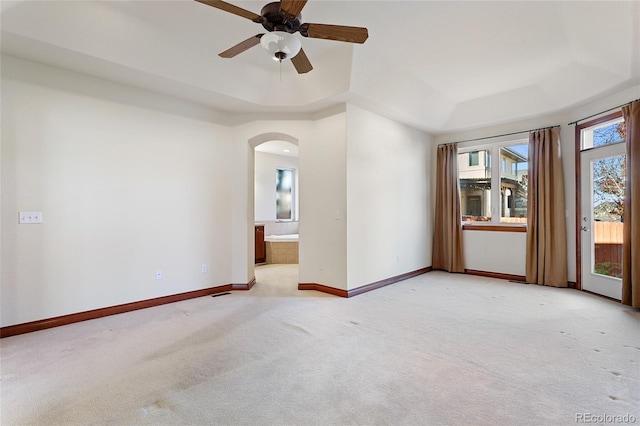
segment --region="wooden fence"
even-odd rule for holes
[[[593,222],[594,242],[596,244],[623,244],[623,223],[619,222]]]
[[[622,259],[623,229],[623,223],[617,222],[593,222],[593,229],[595,256],[595,269],[600,273],[611,276],[621,277]]]

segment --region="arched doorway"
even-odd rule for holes
[[[297,289],[297,283],[299,240],[299,179],[298,140],[292,136],[284,133],[272,132],[261,134],[249,139],[253,161],[253,179],[249,183],[249,195],[253,202],[252,214],[255,234],[255,258],[252,259],[255,276],[259,283],[261,275],[272,277],[280,271],[290,279],[292,269],[295,268],[296,282],[287,284]]]

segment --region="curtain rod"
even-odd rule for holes
[[[516,134],[528,133],[540,130],[546,129],[550,129],[558,127],[561,125],[557,125],[553,126],[549,126],[533,129],[497,135],[464,140],[453,142],[444,143],[438,144],[438,146],[443,145],[451,144],[455,144],[467,142],[477,141],[496,138],[505,136],[518,135]]]
[[[628,102],[617,106],[586,117],[583,118],[567,124],[570,125],[568,126],[574,125],[580,122],[597,116],[604,113],[618,109],[633,102],[635,102],[640,101],[640,98],[633,101]]]

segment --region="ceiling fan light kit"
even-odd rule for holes
[[[220,0],[194,0],[201,3],[228,12],[260,24],[269,32],[262,34],[257,34],[239,43],[219,54],[222,58],[231,58],[258,44],[262,45],[269,53],[274,60],[281,62],[285,59],[290,59],[296,70],[300,74],[306,73],[314,69],[302,48],[300,39],[294,35],[297,31],[304,37],[363,44],[368,37],[368,29],[360,27],[307,23],[301,23],[301,12],[308,0],[284,0],[269,3],[262,8],[260,15]]]
[[[301,41],[295,36],[286,32],[280,31],[273,31],[262,36],[259,43],[264,47],[273,59],[280,62],[285,59],[289,59],[295,57],[299,52],[302,46]]]

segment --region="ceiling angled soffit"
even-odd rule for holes
[[[115,63],[81,54],[77,52],[43,43],[36,40],[1,31],[0,39],[2,46],[2,53],[12,56],[57,67],[116,82],[134,87],[212,107],[222,112],[244,112],[259,111],[260,107],[233,97],[210,91],[153,74],[144,72]],[[68,90],[75,90],[72,86]],[[5,69],[3,62],[3,75]]]
[[[640,82],[640,1],[594,2],[355,1],[309,0],[303,11],[303,21],[368,27],[369,39],[362,45],[302,38],[303,47],[315,70],[299,76],[288,62],[279,67],[258,45],[232,59],[219,58],[218,53],[253,35],[263,32],[261,25],[191,0],[171,1],[43,1],[2,1],[2,47],[4,52],[152,90],[237,113],[314,112],[341,102],[350,102],[434,134],[495,124],[565,109]],[[257,14],[267,1],[230,1]]]
[[[640,72],[637,68],[640,63],[640,2],[634,1],[621,2],[582,2],[579,7],[573,7],[572,3],[559,5],[563,8],[564,13],[571,14],[572,18],[564,22],[566,34],[572,49],[572,59],[579,63],[609,71],[627,78],[640,78]]]
[[[390,37],[388,30],[389,14],[387,2],[374,2],[368,10],[370,30],[369,48],[354,53],[354,71],[352,77],[352,90],[366,107],[392,115],[421,128],[436,132],[449,130],[451,123],[463,121],[450,118],[460,110],[462,104],[498,94],[494,100],[508,101],[504,94],[533,86],[539,76],[549,74],[557,67],[565,65],[569,60],[566,56],[566,38],[562,32],[561,19],[552,16],[544,21],[543,36],[533,35],[522,26],[529,19],[536,20],[550,9],[537,3],[505,2],[394,2],[394,14],[402,18],[397,22],[411,32],[404,32],[407,43],[397,37]],[[499,120],[513,119],[513,104],[497,107],[502,111]],[[471,116],[471,123],[461,123],[474,126],[479,122],[486,123],[485,117]]]
[[[352,90],[362,102],[368,102],[379,110],[402,110],[406,121],[435,132],[443,132],[507,122],[561,110],[620,88],[638,83],[639,43],[639,3],[633,2],[394,2],[394,10],[403,26],[412,30],[405,44],[382,30],[382,37],[376,38],[374,30],[388,19],[385,8],[387,2],[377,2],[371,6],[370,42],[373,49],[355,52]]]
[[[303,46],[315,69],[306,75],[298,75],[289,61],[280,64],[270,59],[259,45],[231,59],[220,58],[217,54],[232,45],[264,30],[260,25],[196,2],[184,1],[122,1],[116,2],[94,1],[73,2],[63,1],[32,1],[16,3],[2,12],[2,29],[5,34],[12,34],[76,53],[76,63],[82,55],[122,66],[135,71],[222,95],[260,106],[303,106],[348,90],[351,56],[351,44],[303,38]],[[260,9],[262,3],[250,1],[248,7]],[[33,53],[30,59],[39,60]]]
[[[353,104],[418,128],[433,131],[441,128],[444,122],[448,119],[456,104],[443,93],[428,84],[414,74],[411,70],[393,62],[377,61],[372,60],[372,56],[355,52],[352,76],[351,90],[348,100]],[[369,67],[368,63],[377,63],[377,67]],[[367,59],[360,58],[367,55]]]
[[[634,64],[640,52],[632,50],[638,42],[634,36],[638,19],[633,12],[637,6],[630,2],[611,3],[607,2],[551,2],[549,6],[558,18],[544,20],[539,16],[540,22],[547,22],[541,32],[554,35],[535,54],[528,52],[532,59],[537,60],[542,64],[533,63],[527,58],[521,58],[510,65],[507,61],[504,68],[514,75],[525,77],[511,89],[498,92],[495,87],[484,96],[460,101],[445,124],[443,130],[451,130],[486,126],[502,122],[528,118],[560,111],[610,93],[622,87],[638,84],[640,77],[634,70]],[[497,71],[497,76],[506,81],[506,76]],[[593,19],[599,20],[594,28]]]

